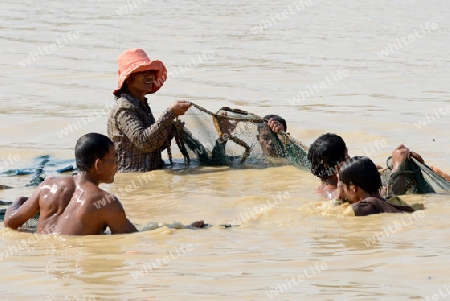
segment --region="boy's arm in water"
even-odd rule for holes
[[[401,143],[392,153],[392,160],[393,166],[391,176],[392,179],[395,174],[395,180],[393,180],[391,190],[394,195],[402,195],[406,193],[411,185],[407,183],[416,183],[416,176],[411,181],[411,175],[402,171],[402,164],[407,160],[413,158],[422,164],[426,164],[425,163],[424,159],[418,154],[410,150]],[[450,177],[444,173],[440,170],[434,167],[430,167],[434,172],[442,177],[448,181],[450,180]]]
[[[407,149],[402,145],[401,145],[394,149],[392,153],[392,157],[393,165],[392,174],[398,171],[401,165],[408,157],[409,153]],[[406,181],[405,176],[406,175],[402,174],[397,177],[396,181],[392,184],[392,193],[396,195],[401,195],[405,194],[406,190]]]
[[[41,187],[42,183],[33,193],[31,197],[20,197],[6,210],[4,220],[4,226],[12,229],[16,229],[24,224],[28,219],[32,218],[35,214],[39,212],[39,200]]]
[[[105,212],[105,220],[106,224],[110,229],[112,234],[121,234],[128,233],[137,232],[136,228],[129,220],[126,216],[126,214],[121,203],[116,196],[114,197],[114,201],[107,205],[107,212]]]

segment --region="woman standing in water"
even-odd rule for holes
[[[118,167],[118,172],[145,172],[163,167],[164,163],[161,156],[161,152],[172,138],[171,134],[173,121],[176,117],[185,113],[191,105],[189,101],[174,101],[159,119],[155,120],[147,101],[146,95],[155,93],[161,88],[167,77],[167,71],[163,63],[157,60],[150,60],[143,49],[129,49],[118,56],[118,87],[113,93],[116,99],[109,116],[107,127],[108,135],[113,142],[117,151]]]

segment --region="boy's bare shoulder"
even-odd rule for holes
[[[75,184],[74,177],[72,176],[66,176],[62,177],[50,177],[45,179],[45,180],[41,183],[45,185],[45,184],[49,185],[50,184],[68,184],[73,185]]]
[[[115,208],[119,205],[121,208],[121,204],[117,197],[113,194],[103,190],[97,187],[97,189],[93,189],[89,191],[86,191],[87,196],[85,200],[88,204],[95,206],[98,209],[110,209]]]
[[[58,190],[69,188],[74,188],[76,184],[75,183],[74,179],[71,175],[67,177],[50,177],[44,180],[39,186],[40,190],[45,190],[49,189],[54,191],[55,192]]]

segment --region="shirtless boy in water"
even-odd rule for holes
[[[78,139],[75,149],[75,156],[79,174],[73,177],[60,177],[50,178],[41,183],[30,198],[21,197],[8,208],[5,214],[4,225],[15,230],[39,211],[40,216],[36,232],[46,234],[50,232],[63,235],[90,235],[103,233],[108,226],[112,234],[116,234],[136,232],[136,228],[128,219],[120,201],[112,194],[101,189],[97,186],[102,183],[113,183],[117,168],[116,153],[112,141],[106,136],[95,133],[85,135]],[[106,205],[98,208],[98,200],[106,200]],[[202,227],[203,221],[193,223],[193,226]]]

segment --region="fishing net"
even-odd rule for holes
[[[431,168],[427,165],[420,162],[412,157],[404,161],[396,172],[392,172],[392,159],[390,156],[387,163],[389,165],[387,170],[381,174],[383,184],[387,189],[387,195],[400,194],[417,194],[432,193],[450,191],[450,182],[438,174]],[[396,192],[400,186],[400,193]]]
[[[308,147],[293,138],[283,130],[277,134],[271,131],[267,125],[268,119],[242,110],[223,107],[216,114],[194,103],[188,112],[175,122],[174,134],[179,153],[174,151],[170,146],[167,148],[170,161],[174,158],[183,158],[186,164],[225,165],[234,168],[244,167],[249,168],[258,168],[281,165],[293,165],[301,167],[310,167],[307,159]]]

